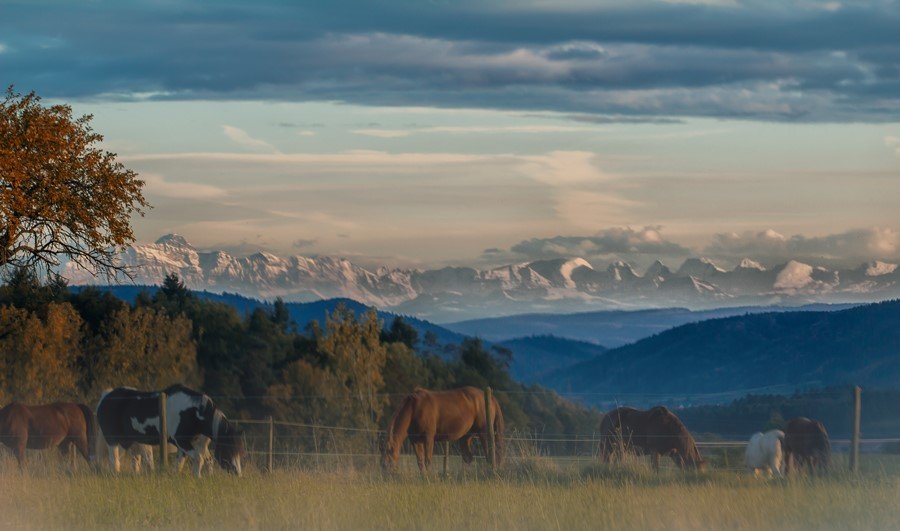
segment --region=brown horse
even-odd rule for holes
[[[659,470],[659,457],[667,455],[683,469],[689,466],[700,471],[705,470],[705,462],[702,458],[691,434],[676,415],[662,405],[645,411],[627,407],[620,407],[606,414],[601,424],[600,458],[608,462],[617,450],[622,453],[627,449],[633,449],[644,456],[650,454],[654,470]]]
[[[463,460],[466,464],[473,462],[472,440],[477,434],[484,443],[488,435],[483,391],[472,386],[446,391],[434,391],[418,388],[406,397],[390,423],[384,448],[382,465],[387,469],[393,468],[397,463],[403,442],[408,436],[415,451],[420,471],[426,472],[431,462],[435,442],[450,441],[459,441],[459,448]],[[504,426],[502,413],[496,398],[492,400],[497,462],[502,461],[503,437]]]
[[[830,459],[830,441],[824,426],[821,422],[803,417],[798,417],[788,421],[785,431],[783,447],[785,456],[785,468],[787,473],[791,471],[792,462],[796,462],[797,466],[802,467],[805,463],[812,474],[816,469],[823,471],[828,467]]]
[[[45,449],[58,447],[63,456],[73,445],[88,463],[93,463],[94,459],[95,436],[93,412],[86,405],[73,403],[55,403],[47,405],[29,406],[16,401],[0,409],[0,440],[15,452],[20,468],[24,469],[26,462],[26,449]]]

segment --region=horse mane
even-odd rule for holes
[[[672,435],[677,439],[678,451],[683,462],[692,464],[699,467],[704,461],[700,453],[695,440],[690,432],[681,420],[674,413],[664,406],[656,406],[647,411],[648,418],[656,418],[664,425],[668,426],[672,431]]]
[[[669,422],[675,425],[678,432],[677,436],[680,444],[682,446],[679,450],[683,455],[685,461],[695,465],[701,465],[704,461],[694,438],[690,432],[679,418],[673,413],[665,408]]]
[[[387,438],[385,448],[385,454],[392,454],[398,445],[397,440],[402,434],[406,434],[411,422],[417,395],[425,391],[423,388],[416,387],[412,393],[406,396],[398,409],[392,418],[387,431]]]

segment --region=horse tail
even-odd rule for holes
[[[502,410],[495,399],[494,408],[495,408],[494,415],[494,430],[497,465],[502,464],[504,455],[504,433],[505,425]]]
[[[390,457],[392,461],[399,455],[400,448],[407,435],[409,427],[411,423],[416,399],[414,394],[409,394],[403,401],[400,407],[394,415],[389,425],[387,432],[387,439],[384,451],[384,458]]]
[[[97,432],[94,412],[87,406],[83,404],[77,404],[84,417],[86,429],[86,440],[88,447],[88,460],[91,464],[95,462],[96,454],[96,436]]]

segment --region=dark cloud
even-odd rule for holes
[[[896,121],[900,107],[900,30],[900,8],[896,2],[860,2],[837,7],[757,1],[726,7],[635,1],[590,8],[573,5],[523,7],[506,2],[343,1],[339,2],[196,3],[176,0],[170,2],[6,3],[0,25],[0,69],[22,90],[34,89],[47,96],[67,98],[90,97],[114,98],[339,100],[363,104],[457,106],[567,112],[585,119],[591,115],[648,117],[709,116],[775,120]]]
[[[647,263],[655,259],[679,259],[686,256],[709,256],[725,263],[736,264],[746,257],[768,265],[774,265],[795,259],[818,265],[855,266],[863,262],[879,259],[895,262],[900,261],[900,232],[894,229],[874,227],[818,236],[793,235],[788,237],[773,230],[715,234],[711,243],[701,249],[690,249],[666,238],[660,233],[660,227],[651,226],[640,229],[624,228],[605,229],[592,236],[559,236],[548,238],[532,238],[513,245],[509,250],[491,248],[483,250],[479,263],[498,264],[518,261],[581,257],[601,263],[621,259],[633,262]]]
[[[315,239],[296,239],[292,244],[292,248],[299,249],[309,247],[315,245],[318,241]]]
[[[563,117],[567,119],[578,122],[598,124],[649,124],[676,125],[685,123],[684,120],[674,118],[656,117],[628,116],[610,116],[590,114],[570,114]]]
[[[633,257],[637,255],[649,255],[653,258],[690,255],[691,251],[685,247],[664,238],[660,231],[660,227],[648,227],[640,229],[624,228],[612,228],[603,230],[592,236],[559,236],[548,238],[534,238],[517,243],[510,248],[510,254],[519,259],[525,258],[529,260],[580,257],[586,258]],[[495,258],[500,252],[496,249],[485,250],[483,259]]]
[[[281,122],[276,123],[278,127],[291,129],[292,128],[321,128],[325,127],[323,123],[316,122],[310,123]]]
[[[845,232],[820,236],[807,236],[801,235],[785,236],[771,229],[766,231],[737,233],[722,233],[715,236],[712,243],[703,250],[706,255],[734,260],[749,257],[771,264],[791,259],[809,260],[815,263],[833,263],[847,265],[854,265],[860,262],[877,258],[893,260],[900,259],[900,233],[892,228],[874,228],[849,230]]]

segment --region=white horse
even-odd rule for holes
[[[745,461],[748,471],[752,471],[757,478],[763,470],[767,471],[769,476],[782,477],[782,469],[784,462],[782,445],[783,446],[784,433],[779,430],[772,430],[765,433],[755,433],[748,442],[745,453]]]

